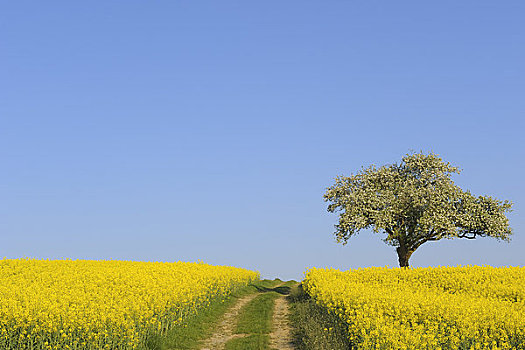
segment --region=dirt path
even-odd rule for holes
[[[272,320],[273,324],[273,330],[270,334],[270,345],[269,343],[271,349],[286,350],[291,350],[295,349],[292,342],[292,335],[291,328],[288,317],[289,313],[289,306],[285,294],[276,299],[275,304],[273,318]]]
[[[233,334],[236,324],[237,317],[241,308],[253,299],[258,293],[254,293],[239,299],[236,304],[227,311],[218,325],[213,335],[204,341],[202,347],[201,345],[201,350],[221,350],[225,348],[225,343],[231,339],[246,336],[243,334]]]
[[[230,308],[223,316],[216,329],[213,335],[204,341],[200,349],[203,350],[223,350],[227,342],[232,339],[244,337],[249,334],[234,334],[240,310],[260,293],[254,293],[247,296],[240,298],[235,305]],[[289,310],[288,302],[285,295],[281,295],[275,300],[274,311],[272,319],[272,331],[269,335],[270,339],[270,349],[291,350],[295,349],[292,343],[291,327],[288,320]],[[283,282],[273,288],[281,287],[286,282]]]

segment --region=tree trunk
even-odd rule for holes
[[[403,246],[401,246],[396,249],[397,250],[399,265],[401,267],[409,267],[409,259],[413,252],[413,251],[410,250]]]

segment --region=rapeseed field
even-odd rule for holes
[[[307,271],[303,284],[304,290],[322,307],[339,316],[347,326],[347,335],[354,348],[361,349],[525,349],[525,267],[514,267],[464,266],[460,267],[415,268],[368,268],[346,271],[312,268]]]
[[[232,267],[180,262],[171,263],[118,261],[3,259],[0,263],[0,349],[133,349],[141,346],[150,334],[161,334],[173,327],[181,326],[185,319],[216,300],[224,300],[234,290],[260,278],[257,272]]]

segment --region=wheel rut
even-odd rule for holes
[[[273,330],[270,334],[270,342],[269,344],[271,349],[284,350],[294,350],[295,348],[293,344],[292,329],[289,320],[289,304],[287,300],[285,294],[276,299],[274,309],[273,317],[272,321],[273,325]]]

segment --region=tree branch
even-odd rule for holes
[[[478,234],[479,236],[479,233],[477,232],[466,232],[462,234],[457,236],[458,238],[475,239]],[[469,236],[469,234],[472,234],[472,236]]]
[[[428,235],[423,237],[421,237],[415,240],[410,246],[412,250],[415,250],[424,243],[430,241],[436,241],[441,240],[443,236],[443,232],[437,232],[432,229],[431,228]]]

